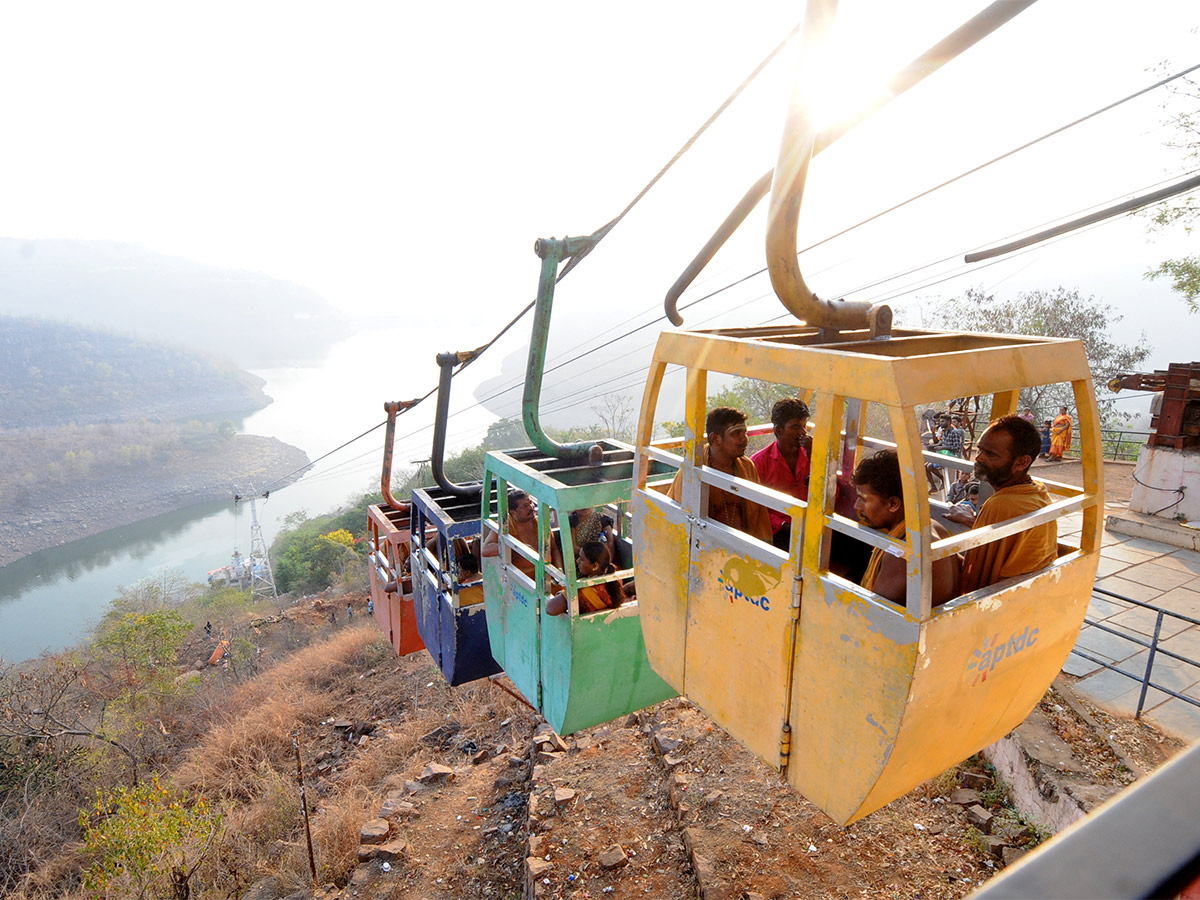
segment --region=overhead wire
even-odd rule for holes
[[[1176,72],[1090,112],[911,196],[904,200],[802,248],[799,255],[832,241],[1038,144],[1200,69],[1199,63]],[[798,32],[798,24],[760,63],[619,214],[596,233],[600,240],[611,231],[762,71]],[[661,315],[547,369],[547,374],[595,353],[650,327],[666,318]],[[455,376],[493,345],[536,305],[535,299],[527,304],[489,340],[474,351],[470,359],[455,371]],[[386,424],[386,419],[307,464],[273,481],[267,489],[292,477]],[[765,266],[680,306],[680,310],[690,308],[766,272]],[[462,411],[483,405],[514,389],[516,383],[476,402]],[[556,280],[560,281],[583,256],[572,258]],[[926,288],[952,279],[956,273],[925,284]],[[437,393],[435,387],[419,398],[418,403]],[[920,266],[917,270],[948,261],[949,258]],[[774,322],[787,316],[783,315],[767,321]],[[904,291],[891,297],[897,297],[913,291]],[[862,286],[852,292],[864,290],[870,286]]]
[[[635,196],[617,216],[592,235],[594,240],[585,251],[572,257],[556,279],[556,283],[561,281],[633,208],[678,161],[758,76],[796,35],[802,26],[802,22],[796,24],[780,42],[768,53],[739,85],[717,108],[655,175]],[[469,358],[458,367],[453,374],[458,374],[491,347],[536,305],[536,299],[527,304],[488,341],[474,350]],[[356,437],[312,461],[310,466],[388,423],[384,420]],[[400,413],[406,412],[436,393],[436,385]],[[273,481],[263,490],[267,490],[304,470],[307,466],[289,473]]]
[[[799,256],[851,232],[972,175],[1096,117],[1200,69],[1199,63],[1183,69],[1034,138],[941,182],[837,232],[820,239],[798,251]],[[570,361],[576,361],[591,355],[666,319],[665,314],[659,316],[578,354],[572,352],[585,345],[579,343],[559,356],[571,354]],[[690,308],[756,276],[766,273],[765,266],[718,289],[679,306],[681,310]],[[479,401],[475,406],[497,399],[501,391]],[[516,389],[522,382],[517,382],[505,388],[503,392]],[[547,369],[546,375],[560,368],[561,364]],[[959,253],[938,262],[945,262],[963,255]]]

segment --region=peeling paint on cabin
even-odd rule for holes
[[[873,713],[866,716],[866,722],[879,731],[883,740],[889,740],[889,736],[884,726],[875,721]]]
[[[620,619],[631,618],[638,618],[640,613],[638,602],[632,602],[623,604],[615,609],[588,614],[588,618],[593,619],[598,619],[602,624],[607,625]]]
[[[890,611],[850,590],[840,590],[829,580],[819,579],[827,606],[832,608],[836,604],[843,607],[852,614],[857,614],[868,630],[897,645],[908,645],[917,641],[921,632],[918,621],[899,608]]]

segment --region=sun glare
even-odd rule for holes
[[[819,48],[800,64],[798,81],[819,129],[853,118],[879,98],[889,77],[894,73],[887,61],[896,57],[895,47],[885,43],[878,30],[865,31],[837,26]]]

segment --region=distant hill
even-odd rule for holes
[[[263,380],[238,368],[232,362],[162,344],[66,323],[0,316],[0,428],[13,429],[145,419],[169,421],[198,416],[228,415],[232,417],[265,407],[271,400],[262,392]]]
[[[240,365],[251,369],[319,360],[334,341],[353,332],[349,320],[311,289],[252,272],[221,269],[184,259],[160,255],[140,246],[111,242],[67,240],[27,240],[0,238],[0,313],[66,320],[172,342],[231,357]]]

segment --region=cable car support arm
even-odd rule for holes
[[[410,504],[398,500],[394,497],[391,487],[396,419],[398,414],[411,408],[421,401],[418,399],[404,401],[396,401],[385,403],[384,408],[387,414],[382,471],[381,476],[381,492],[385,501],[391,509],[398,511],[408,510]]]
[[[850,117],[823,129],[816,136],[810,153],[814,156],[894,99],[1030,6],[1036,0],[998,0],[921,54],[893,76],[872,102]],[[684,321],[677,308],[678,299],[737,228],[771,189],[775,168],[760,177],[672,286],[664,301],[665,314],[676,327],[681,326]],[[790,253],[795,254],[794,242]],[[806,14],[806,28],[810,19]]]
[[[529,353],[522,406],[523,424],[528,437],[535,447],[552,457],[568,461],[581,461],[600,448],[595,442],[585,441],[567,444],[558,443],[547,435],[540,424],[539,408],[558,265],[561,261],[587,253],[599,239],[595,235],[587,237],[575,237],[539,239],[535,242],[535,252],[542,261]]]
[[[432,474],[438,486],[452,496],[465,500],[478,499],[481,493],[480,485],[465,486],[449,481],[444,472],[444,457],[449,398],[452,379],[455,367],[467,364],[478,354],[478,350],[440,353],[436,357],[436,361],[440,368],[437,402],[436,406],[431,464]]]

